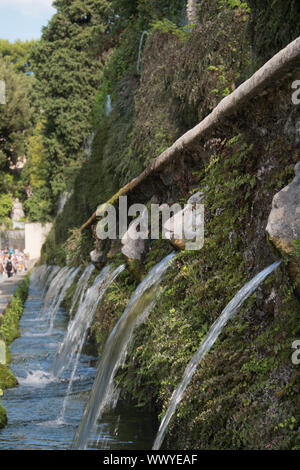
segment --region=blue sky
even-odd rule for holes
[[[6,39],[12,42],[18,39],[22,40],[22,41],[41,38],[41,28],[47,24],[51,17],[55,13],[55,9],[52,6],[52,0],[0,0],[0,39]]]

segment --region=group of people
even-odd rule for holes
[[[0,251],[0,270],[1,274],[10,278],[18,273],[22,272],[27,271],[27,267],[26,258],[23,252],[17,249],[7,248]]]

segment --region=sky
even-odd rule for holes
[[[12,42],[18,39],[24,41],[26,40],[39,39],[41,35],[41,28],[46,25],[56,10],[52,6],[52,0],[0,0],[0,39],[6,39]]]

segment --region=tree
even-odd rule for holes
[[[95,94],[99,86],[101,75],[101,65],[93,47],[95,39],[99,37],[99,33],[106,35],[111,14],[109,2],[105,0],[57,0],[54,5],[58,11],[50,21],[47,27],[43,28],[42,38],[33,48],[31,56],[32,66],[36,79],[36,89],[40,97],[45,125],[43,133],[43,144],[51,169],[51,186],[53,195],[57,197],[60,192],[71,187],[75,175],[82,162],[82,146],[84,139],[91,131],[89,118]]]
[[[3,225],[9,226],[10,219],[9,218],[10,213],[13,206],[13,200],[11,195],[9,194],[0,194],[0,225],[5,224]]]
[[[30,62],[29,58],[31,49],[35,41],[27,41],[23,42],[18,40],[13,43],[11,43],[7,40],[0,39],[0,57],[8,59],[10,63],[14,65],[15,70],[19,72],[28,73],[30,72]]]
[[[44,121],[40,118],[37,122],[33,134],[28,141],[27,161],[22,173],[22,185],[27,194],[28,199],[25,202],[24,207],[28,216],[30,221],[38,221],[42,222],[51,220],[52,204],[53,203],[52,198],[50,180],[49,182],[50,169],[43,144],[43,139]]]
[[[32,125],[32,109],[30,104],[29,93],[31,82],[31,77],[18,73],[10,62],[8,58],[4,59],[0,59],[0,78],[5,84],[6,103],[0,106],[0,168],[1,172],[9,173],[11,167],[16,164],[19,157],[23,157],[26,145],[26,141]],[[0,186],[0,190],[5,189]]]

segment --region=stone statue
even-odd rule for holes
[[[14,202],[13,207],[11,213],[11,217],[13,221],[19,221],[23,218],[25,217],[22,204],[17,197]]]

